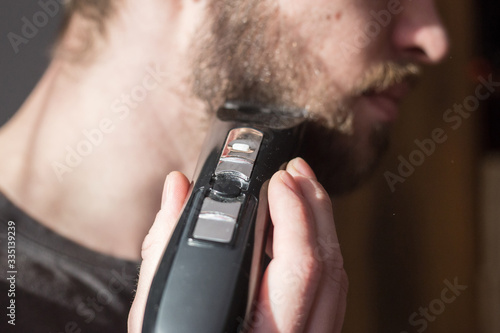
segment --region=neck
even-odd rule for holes
[[[138,259],[142,242],[159,208],[163,183],[166,175],[173,170],[181,171],[191,177],[205,132],[207,121],[202,105],[190,96],[186,76],[187,70],[183,71],[180,58],[141,56],[133,57],[133,50],[149,50],[151,54],[169,55],[154,48],[155,42],[154,34],[148,33],[149,39],[138,44],[116,45],[110,47],[91,63],[80,66],[56,58],[19,112],[0,132],[0,189],[18,206],[41,223],[70,239],[97,251],[128,259]],[[172,47],[175,41],[163,44]]]

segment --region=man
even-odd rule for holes
[[[397,105],[408,89],[410,80],[418,73],[418,63],[436,63],[446,54],[447,40],[432,0],[356,0],[314,1],[188,0],[112,1],[68,1],[69,15],[46,74],[16,115],[0,132],[0,188],[5,197],[1,205],[3,226],[12,221],[18,227],[15,297],[17,325],[1,323],[11,331],[49,332],[124,331],[135,263],[142,253],[143,262],[137,291],[129,319],[129,331],[139,333],[147,295],[154,271],[190,187],[186,176],[192,174],[211,113],[226,99],[237,99],[274,106],[307,109],[311,118],[302,153],[313,169],[303,159],[296,159],[272,178],[268,192],[273,226],[272,260],[266,272],[256,308],[262,318],[252,329],[258,332],[340,332],[345,310],[347,282],[338,245],[329,252],[319,246],[322,239],[338,244],[329,200],[321,182],[332,195],[351,189],[371,172],[386,144],[387,130],[397,115]]]

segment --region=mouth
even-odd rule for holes
[[[393,122],[397,119],[399,111],[399,106],[402,100],[410,91],[410,84],[406,82],[395,84],[381,91],[369,90],[362,93],[361,99],[368,104],[375,114],[381,121],[388,122]]]

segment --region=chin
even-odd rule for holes
[[[318,123],[310,122],[307,127],[300,154],[311,166],[320,182],[332,197],[347,193],[355,189],[369,179],[379,164],[382,157],[389,147],[389,126],[378,124],[366,131],[354,130],[354,134],[346,134]]]

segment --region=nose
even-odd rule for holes
[[[393,42],[396,47],[399,54],[411,60],[429,64],[438,63],[447,55],[449,46],[448,37],[435,6],[434,0],[422,0],[418,1],[406,1],[404,9],[398,17],[393,32]]]

